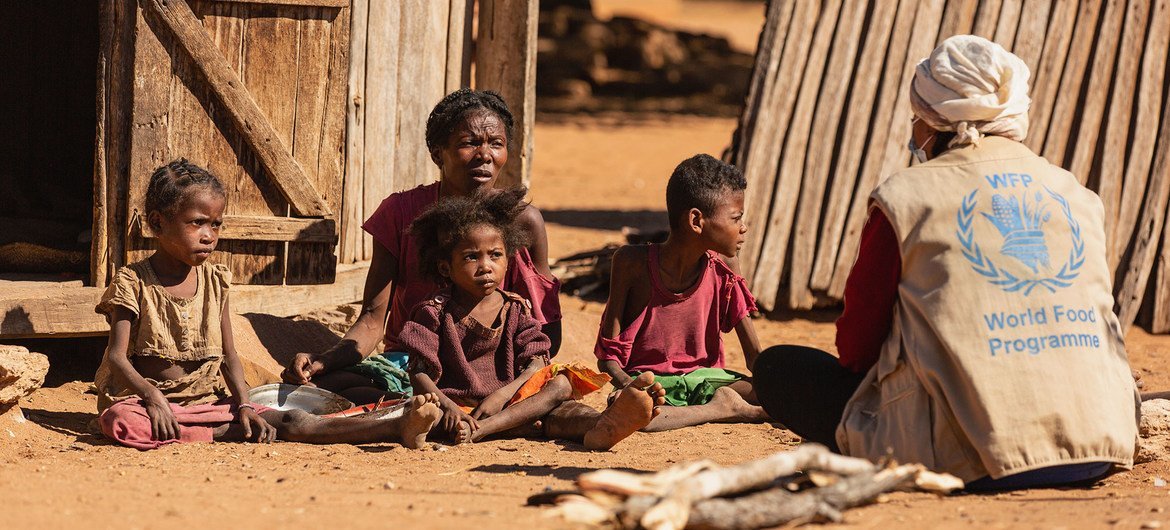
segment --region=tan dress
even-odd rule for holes
[[[148,260],[142,260],[119,269],[95,310],[112,320],[115,307],[123,307],[136,315],[131,324],[127,357],[150,356],[177,362],[201,361],[201,365],[184,378],[164,381],[147,380],[164,394],[169,401],[183,406],[215,402],[227,396],[226,386],[219,372],[223,357],[221,318],[223,306],[231,283],[231,272],[223,265],[201,265],[196,267],[197,285],[195,294],[188,299],[170,295],[159,281]],[[115,402],[135,395],[132,389],[112,371],[107,353],[95,376],[99,414]]]

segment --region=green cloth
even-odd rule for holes
[[[407,370],[409,362],[409,355],[404,352],[386,352],[378,354],[371,355],[359,363],[342,369],[371,379],[376,386],[384,391],[409,396],[412,392],[412,388]]]
[[[671,375],[666,374],[660,375],[655,373],[655,382],[660,383],[666,393],[665,399],[667,404],[674,406],[701,405],[709,402],[717,389],[745,379],[746,375],[720,368],[700,368],[688,373]]]

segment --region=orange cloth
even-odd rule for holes
[[[554,378],[562,373],[568,377],[573,390],[571,399],[579,399],[588,394],[598,390],[610,381],[610,376],[599,373],[579,363],[555,363],[541,369],[530,377],[511,398],[505,406],[505,408],[535,395]],[[460,406],[464,412],[471,413],[475,407]]]

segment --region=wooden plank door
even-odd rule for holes
[[[231,267],[235,283],[272,285],[332,283],[336,272],[337,219],[343,186],[350,15],[349,0],[137,0],[135,19],[124,22],[133,26],[131,99],[125,183],[127,242],[122,263],[143,259],[154,246],[143,210],[145,190],[153,169],[181,156],[209,170],[223,181],[229,196],[220,247],[211,260]]]

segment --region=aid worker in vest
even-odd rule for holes
[[[951,37],[918,64],[909,94],[915,116],[910,147],[915,164],[891,176],[874,190],[858,256],[845,288],[845,310],[837,323],[839,359],[809,347],[779,346],[761,354],[754,369],[757,393],[770,415],[807,439],[828,444],[844,454],[877,460],[889,454],[901,462],[917,462],[964,479],[972,491],[1089,483],[1118,467],[1131,468],[1137,439],[1138,395],[1115,314],[1101,200],[1068,172],[1046,161],[1021,143],[1028,133],[1028,68],[1019,58],[986,39],[966,35]]]

